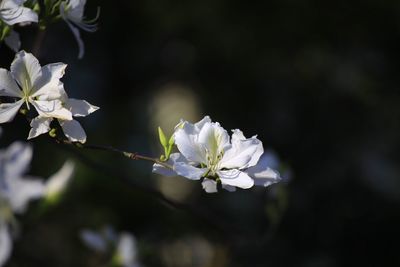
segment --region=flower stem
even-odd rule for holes
[[[141,155],[135,152],[127,152],[116,148],[111,146],[105,145],[84,144],[61,139],[57,139],[57,142],[73,145],[76,147],[81,148],[96,150],[99,150],[113,152],[122,155],[129,158],[133,160],[143,160],[155,163],[163,166],[167,168],[172,170],[173,168],[172,166],[156,158],[149,157],[147,156]]]
[[[32,49],[32,53],[36,56],[34,57],[39,58],[40,56],[40,51],[46,32],[46,30],[44,29],[39,29],[35,40]]]

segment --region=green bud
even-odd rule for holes
[[[161,145],[165,148],[168,146],[167,139],[162,129],[160,128],[162,127],[158,127],[159,138],[160,140]]]
[[[161,161],[166,161],[167,159],[165,155],[161,155],[160,158]]]
[[[57,129],[56,128],[52,128],[49,132],[49,136],[52,136],[50,137],[55,138],[57,135],[56,131],[57,133]]]
[[[11,27],[7,25],[4,25],[2,30],[1,35],[0,41],[4,40],[9,34],[11,31]]]
[[[19,112],[23,115],[26,115],[28,112],[28,110],[24,108],[21,108]]]
[[[174,138],[174,134],[173,136],[172,134],[168,142],[169,146],[173,147],[171,146],[173,146],[175,142]]]
[[[171,145],[170,145],[167,150],[166,153],[166,157],[168,160],[172,151],[173,146]]]
[[[40,7],[39,3],[36,2],[33,7],[34,8],[32,8],[34,12],[37,12],[35,13],[40,14]]]

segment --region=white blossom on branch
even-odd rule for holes
[[[259,160],[264,151],[262,143],[256,136],[247,139],[239,129],[233,130],[232,137],[230,137],[226,130],[222,128],[218,122],[212,122],[210,118],[207,116],[200,121],[194,124],[184,121],[177,125],[174,134],[175,143],[178,149],[179,153],[173,153],[167,163],[173,169],[169,169],[159,164],[154,164],[153,168],[153,172],[168,176],[175,175],[179,175],[192,180],[198,180],[202,179],[202,185],[204,190],[209,193],[213,193],[217,192],[217,186],[219,182],[224,190],[235,191],[237,187],[244,189],[248,189],[255,185],[267,186],[277,182],[281,179],[278,172],[259,162]]]
[[[54,118],[58,120],[67,138],[71,141],[84,143],[86,140],[86,135],[81,125],[72,118],[86,116],[98,109],[98,107],[94,106],[83,100],[69,98],[64,89],[64,85],[60,80],[63,76],[67,65],[62,63],[55,63],[46,65],[41,67],[37,59],[32,54],[21,51],[16,55],[14,60],[11,65],[11,71],[0,68],[0,96],[16,99],[14,102],[4,103],[0,104],[0,123],[12,121],[24,103],[29,110],[32,105],[39,115],[31,121],[31,130],[29,134],[28,139],[36,137],[41,134],[46,133],[50,130],[50,123]]]
[[[86,3],[86,0],[67,0],[61,2],[59,10],[60,10],[60,14],[71,30],[78,44],[79,50],[78,58],[81,59],[84,55],[85,50],[83,41],[81,38],[79,29],[89,32],[95,32],[97,29],[97,22],[99,15],[99,11],[95,18],[91,20],[86,20],[84,16],[84,11]]]

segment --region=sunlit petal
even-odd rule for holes
[[[86,134],[84,130],[78,121],[74,120],[67,121],[61,120],[59,121],[65,135],[70,141],[75,142],[85,143],[86,141]]]
[[[20,100],[14,103],[8,103],[0,104],[0,123],[4,123],[7,122],[12,121],[20,108],[24,102],[23,100]]]

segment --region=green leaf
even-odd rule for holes
[[[158,127],[158,130],[160,142],[161,144],[164,148],[165,149],[167,149],[168,143],[167,144],[167,139],[162,129],[160,128],[162,127]]]
[[[6,25],[4,25],[1,33],[0,39],[1,41],[5,39],[8,36],[11,31],[11,30],[10,26]]]
[[[168,142],[169,146],[173,147],[171,146],[173,146],[175,142],[174,138],[174,134],[173,136],[172,134]]]
[[[167,160],[168,160],[170,156],[172,151],[173,145],[170,145],[167,150],[166,152],[166,156]]]

